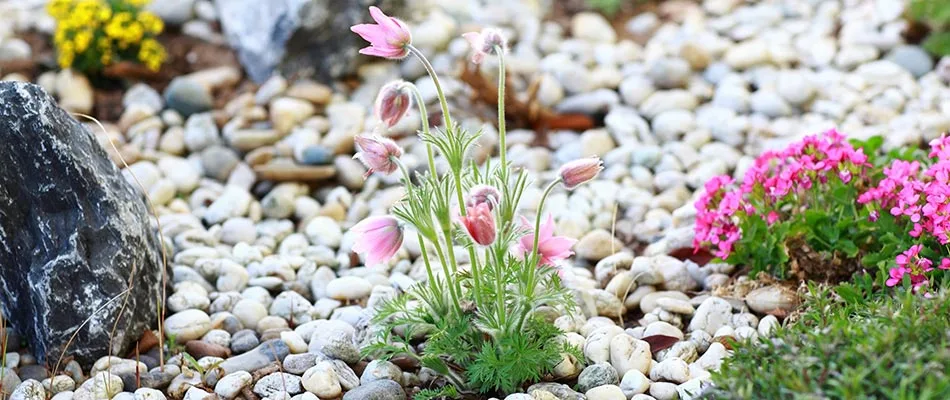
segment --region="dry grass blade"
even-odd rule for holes
[[[121,296],[126,295],[130,292],[130,288],[128,288],[119,293],[97,309],[78,326],[63,347],[61,354],[53,370],[52,376],[55,376],[62,362],[69,347],[73,341],[86,324],[97,314],[113,303],[115,301]]]
[[[158,217],[148,191],[134,173],[129,168],[128,164],[112,140],[108,140],[110,145],[122,163],[124,167],[138,186],[145,198],[149,211],[156,220],[158,234],[160,239],[161,265],[162,271],[161,298],[159,304],[158,320],[159,346],[164,342],[164,330],[163,323],[165,314],[166,288],[168,280],[167,273],[167,255],[165,249],[165,239],[162,230],[161,223]],[[106,129],[99,120],[89,115],[78,113],[73,114],[90,120],[96,124],[105,135],[107,133]],[[131,293],[131,286],[134,281],[134,275],[137,268],[133,268],[132,273],[129,279],[129,288],[126,290]],[[164,367],[164,352],[159,350],[159,362],[161,367]],[[111,339],[118,325],[118,321],[116,321],[110,334],[110,352],[112,348]],[[122,310],[128,302],[124,301]]]

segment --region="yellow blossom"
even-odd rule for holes
[[[146,31],[152,34],[156,34],[161,33],[164,27],[163,21],[158,17],[155,14],[145,11],[138,13],[137,19],[139,23],[143,26]]]
[[[165,48],[153,38],[164,30],[164,24],[160,17],[142,9],[150,0],[48,0],[46,11],[56,20],[56,27],[53,39],[58,52],[57,62],[64,68],[75,67],[71,65],[78,59],[82,60],[80,66],[87,68],[100,68],[119,60],[135,59],[151,69],[158,70],[166,57]]]
[[[93,35],[90,30],[82,30],[84,31],[77,32],[73,39],[75,45],[75,49],[77,53],[81,53],[85,51],[89,46],[90,42],[92,41]]]

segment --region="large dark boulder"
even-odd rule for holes
[[[161,295],[162,265],[157,234],[150,224],[144,199],[122,176],[93,135],[56,104],[41,87],[26,83],[0,82],[0,251],[0,303],[9,323],[27,340],[39,361],[55,365],[67,341],[79,329],[66,354],[86,365],[107,354],[124,354],[144,331],[155,325]]]
[[[328,83],[354,72],[361,62],[372,58],[358,55],[358,49],[366,46],[366,42],[350,30],[351,26],[358,23],[373,23],[368,11],[369,6],[376,5],[389,15],[400,17],[406,0],[215,0],[222,28],[231,45],[238,52],[238,58],[251,78],[259,82],[265,80],[278,70],[285,76],[309,77]]]

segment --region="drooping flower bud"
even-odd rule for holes
[[[494,217],[488,203],[482,203],[476,206],[467,208],[467,215],[461,218],[462,223],[470,237],[478,244],[484,246],[489,246],[495,241],[496,233]]]
[[[375,135],[370,136],[364,135],[359,135],[354,140],[361,150],[352,157],[361,160],[368,169],[364,178],[377,171],[388,174],[393,172],[399,168],[396,159],[403,155],[403,151],[393,140]]]
[[[480,32],[469,32],[462,35],[470,44],[473,51],[471,61],[476,64],[480,64],[483,61],[485,56],[490,54],[493,55],[497,54],[497,49],[500,48],[502,52],[507,51],[507,41],[500,30],[493,28],[487,28]]]
[[[501,194],[496,188],[488,185],[476,185],[470,189],[468,196],[466,199],[466,207],[474,207],[483,204],[488,204],[489,210],[493,210],[495,206],[499,204],[501,199]]]
[[[599,157],[590,157],[572,161],[565,164],[559,169],[559,175],[564,186],[567,190],[572,190],[578,186],[595,178],[603,168],[603,164]]]
[[[396,125],[407,113],[411,105],[411,98],[412,92],[408,82],[397,80],[384,85],[381,89],[374,105],[374,111],[377,117],[389,127]]]
[[[411,42],[411,34],[406,24],[398,19],[385,15],[379,8],[372,6],[369,11],[376,24],[359,24],[352,26],[350,30],[361,36],[366,41],[370,42],[370,46],[360,49],[358,53],[392,59],[400,59],[408,55]]]
[[[350,229],[358,234],[352,248],[354,252],[366,254],[366,265],[370,266],[389,260],[399,249],[403,241],[403,228],[397,219],[391,216],[377,216],[365,219]]]

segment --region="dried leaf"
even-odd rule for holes
[[[735,339],[731,337],[727,336],[721,336],[713,339],[714,341],[719,343],[723,345],[727,350],[733,350],[733,344],[735,341]]]
[[[651,352],[655,353],[660,351],[672,347],[676,343],[680,341],[680,338],[664,335],[650,335],[652,336],[643,337],[642,340],[650,344]]]
[[[159,344],[159,340],[157,336],[150,330],[145,330],[142,336],[136,344],[136,348],[138,349],[138,353],[143,354],[147,352],[154,347]],[[136,349],[132,349],[127,357],[128,358],[134,358],[136,353]]]
[[[522,100],[512,92],[505,96],[505,107],[509,128],[529,128],[541,132],[551,129],[587,130],[595,127],[596,123],[591,117],[583,114],[558,114],[543,106],[537,100],[537,94],[540,87],[540,80],[536,79],[530,83]],[[474,100],[490,106],[497,104],[498,94],[496,82],[491,81],[479,72],[479,67],[473,64],[466,63],[459,78],[471,87]]]
[[[689,260],[694,262],[699,265],[705,265],[713,259],[715,258],[707,249],[701,249],[697,251],[690,247],[683,247],[675,249],[669,253],[669,255],[682,261]]]

